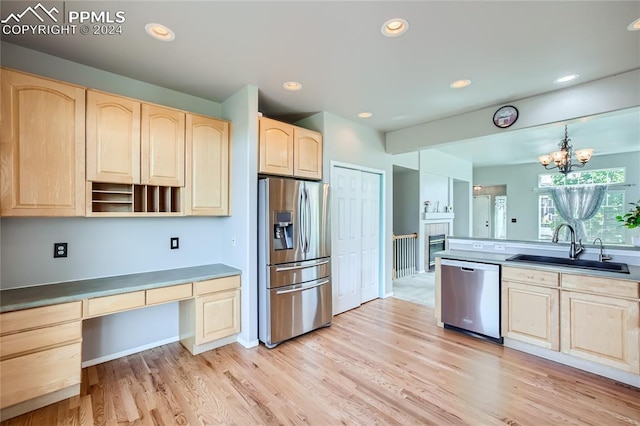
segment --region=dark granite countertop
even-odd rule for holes
[[[98,278],[64,282],[9,289],[0,291],[0,312],[7,312],[86,299],[89,298],[119,294],[211,279],[242,274],[240,270],[223,264],[211,264],[198,266]]]
[[[555,266],[525,262],[513,261],[506,260],[514,254],[486,253],[478,251],[464,250],[446,250],[435,253],[436,257],[458,260],[496,264],[557,272],[569,273],[581,275],[599,276],[634,281],[640,281],[640,266],[632,265],[628,265],[630,274],[605,271],[582,269],[573,267]]]

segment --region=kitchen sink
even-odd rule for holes
[[[574,259],[535,255],[522,254],[517,254],[505,260],[509,261],[514,261],[547,265],[555,265],[580,269],[585,269],[629,274],[629,270],[627,264],[621,263],[594,261],[590,260]]]

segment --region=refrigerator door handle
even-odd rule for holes
[[[298,223],[298,229],[299,243],[301,251],[304,252],[305,246],[305,240],[304,233],[305,229],[304,225],[306,212],[304,207],[305,205],[304,199],[305,195],[304,189],[301,185],[299,194],[298,207],[299,218]]]
[[[309,252],[310,245],[311,231],[311,203],[309,195],[309,189],[305,187],[306,197],[306,203],[307,211],[306,224],[307,228],[305,232],[306,243],[306,247],[305,252]]]
[[[329,263],[329,262],[330,261],[326,260],[325,261],[319,262],[312,264],[302,265],[287,267],[278,267],[276,268],[276,272],[280,272],[294,270],[302,269],[317,266],[323,265]]]
[[[277,290],[276,293],[277,295],[303,291],[317,287],[321,286],[325,284],[329,283],[329,280],[323,280],[323,281],[310,285],[306,286],[302,286],[297,288],[282,290]]]

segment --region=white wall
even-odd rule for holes
[[[258,153],[258,87],[247,86],[223,102],[223,117],[233,122],[232,135],[231,203],[231,216],[216,239],[223,247],[234,238],[237,246],[220,255],[220,262],[243,270],[241,297],[241,321],[242,329],[239,339],[246,346],[258,345],[257,258],[257,215],[251,212],[257,212],[257,175]]]
[[[492,119],[494,113],[501,104],[464,114],[386,133],[386,146],[388,152],[395,154],[436,147],[441,144],[516,130],[566,120],[598,114],[637,106],[640,98],[640,70],[638,69],[610,77],[537,96],[508,102],[519,110],[519,118],[509,129],[501,129],[494,126]]]
[[[538,193],[534,191],[538,184],[538,175],[545,173],[551,173],[537,163],[524,164],[498,167],[490,167],[474,168],[473,184],[487,186],[500,185],[506,185],[507,205],[507,238],[513,240],[537,240],[538,202]],[[636,202],[640,197],[640,151],[627,153],[607,155],[599,155],[595,154],[583,170],[592,170],[616,167],[626,167],[627,182],[635,186],[625,187],[626,195],[626,202]],[[636,235],[634,230],[627,230],[627,243],[631,245],[631,236]],[[518,219],[516,223],[511,222],[512,218]]]
[[[2,42],[1,65],[36,74],[211,116],[238,118],[232,128],[233,142],[231,171],[236,179],[232,180],[232,218],[167,217],[163,218],[3,218],[0,223],[2,265],[0,289],[38,284],[224,262],[243,270],[243,299],[243,305],[254,303],[256,295],[244,294],[255,278],[255,270],[251,271],[248,253],[255,252],[251,246],[254,234],[248,225],[251,208],[252,185],[250,180],[240,176],[256,169],[255,153],[248,153],[245,146],[257,146],[257,124],[248,119],[250,115],[257,116],[257,89],[245,88],[237,95],[245,101],[230,100],[224,109],[227,116],[222,116],[223,105],[128,78]],[[177,303],[169,304],[85,321],[83,327],[88,330],[83,343],[84,360],[95,358],[177,337]],[[69,242],[69,258],[52,259],[53,242]],[[243,337],[251,341],[255,318],[243,318]],[[174,236],[180,237],[180,250],[169,250],[169,239]],[[238,236],[236,248],[231,245],[230,233]],[[100,335],[90,330],[101,330]]]
[[[384,293],[389,295],[392,291],[392,281],[391,277],[392,261],[393,205],[393,174],[392,169],[393,157],[385,151],[383,134],[373,129],[356,122],[348,120],[326,112],[321,112],[299,122],[295,124],[323,133],[324,153],[324,160],[323,171],[324,181],[330,183],[331,161],[341,162],[378,170],[385,172],[385,177],[382,183],[385,193],[385,198],[381,199],[384,209],[381,218],[386,230],[382,236],[384,276]]]
[[[453,185],[453,203],[454,209],[453,232],[453,236],[464,237],[470,237],[472,233],[472,216],[470,198],[471,200],[471,183],[466,181],[454,180]]]
[[[452,232],[456,232],[456,223],[459,232],[464,233],[464,218],[470,219],[471,194],[469,183],[467,187],[467,201],[463,199],[464,195],[460,193],[462,185],[457,186],[457,193],[454,189],[454,182],[459,181],[471,183],[473,176],[472,163],[442,152],[436,149],[426,149],[419,152],[420,174],[420,191],[421,203],[427,200],[431,202],[430,209],[435,208],[435,202],[440,201],[439,208],[441,212],[447,206],[452,206],[454,210],[454,228]],[[424,264],[425,250],[424,232],[420,229],[418,239],[418,254],[419,264]],[[456,200],[460,200],[460,205],[455,205]]]

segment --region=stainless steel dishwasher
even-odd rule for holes
[[[500,273],[498,265],[446,259],[441,259],[441,318],[446,327],[472,332],[492,339],[501,343],[502,339],[500,331]]]

